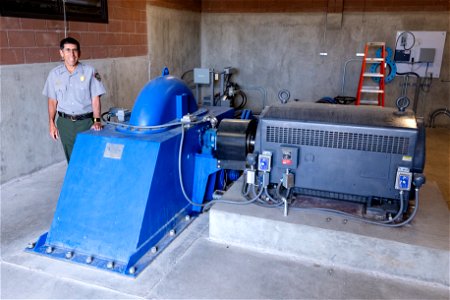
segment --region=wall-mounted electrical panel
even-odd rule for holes
[[[423,77],[429,77],[430,75],[435,78],[439,78],[442,62],[446,35],[446,31],[397,31],[396,36],[395,49],[393,54],[397,67],[397,72],[401,73],[410,72],[414,72]]]

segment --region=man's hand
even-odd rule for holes
[[[91,130],[92,129],[96,131],[98,131],[102,130],[103,126],[102,126],[101,122],[93,122],[95,123],[91,126]]]
[[[54,123],[55,122],[51,122],[49,125],[49,130],[50,136],[51,136],[53,140],[57,140],[59,137],[59,133],[57,128]]]

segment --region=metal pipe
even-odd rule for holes
[[[360,62],[363,60],[359,59],[350,59],[346,61],[344,65],[343,72],[342,82],[341,91],[342,96],[346,95],[344,94],[345,80],[347,64],[350,62],[355,61],[360,61]]]
[[[448,108],[441,108],[434,111],[430,114],[430,127],[434,128],[434,123],[435,119],[438,115],[443,114],[449,117],[450,117],[450,110],[449,112]]]
[[[397,72],[396,75],[407,76],[407,75],[411,75],[416,76],[416,85],[413,103],[413,109],[414,113],[417,113],[417,109],[419,96],[420,92],[420,84],[421,86],[420,79],[420,75],[414,72],[404,72],[406,73]]]

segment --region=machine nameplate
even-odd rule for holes
[[[118,159],[120,160],[122,157],[124,146],[124,144],[119,144],[107,143],[105,149],[104,154],[103,156],[107,158]]]

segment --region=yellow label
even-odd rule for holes
[[[412,160],[412,156],[403,156],[402,160],[405,161],[411,162]]]

